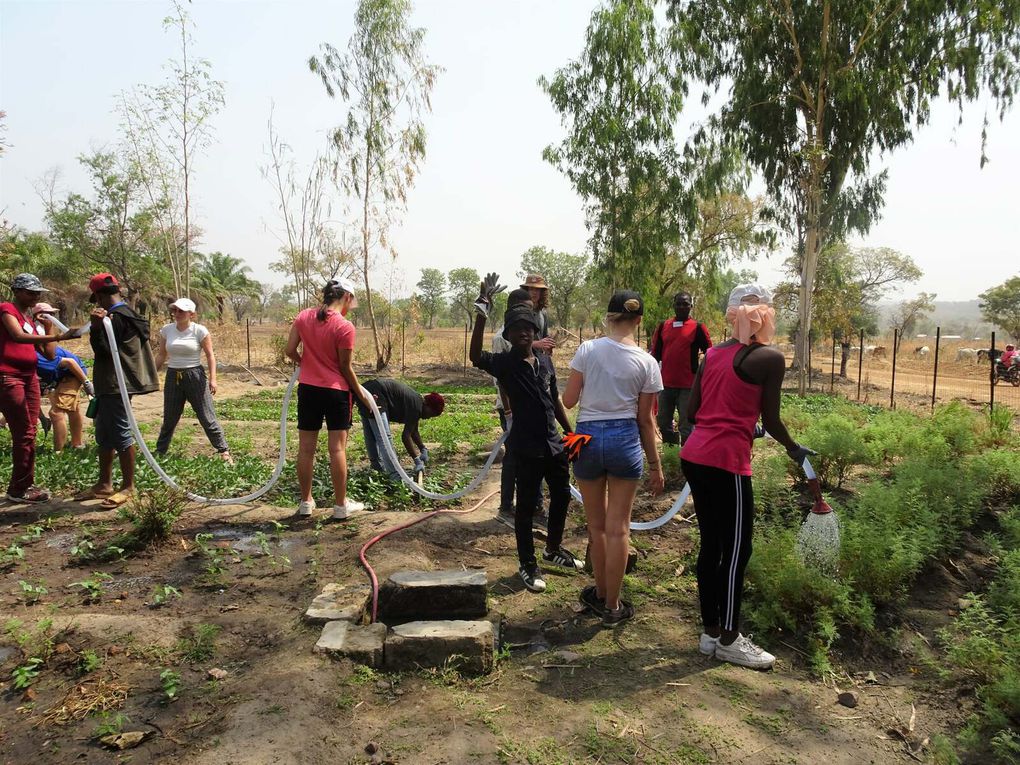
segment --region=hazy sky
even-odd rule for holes
[[[588,240],[581,205],[566,179],[541,159],[542,147],[563,137],[558,117],[535,82],[580,52],[592,0],[418,0],[413,21],[427,29],[426,48],[429,58],[445,68],[434,90],[427,157],[402,224],[392,232],[406,289],[412,289],[421,268],[469,266],[510,275],[518,269],[520,252],[535,244],[580,253]],[[343,48],[351,32],[354,3],[341,0],[196,0],[189,7],[196,25],[197,53],[211,60],[215,76],[225,82],[227,105],[215,121],[215,142],[199,160],[194,183],[198,222],[205,231],[202,250],[220,250],[244,258],[258,279],[282,279],[267,268],[280,246],[272,189],[259,173],[266,160],[266,121],[273,101],[278,131],[304,161],[324,148],[326,131],[342,119],[343,106],[329,100],[305,62],[324,40]],[[9,151],[0,162],[0,207],[8,220],[28,228],[40,227],[42,210],[33,185],[49,168],[60,167],[64,190],[88,190],[75,157],[118,140],[114,96],[138,83],[158,83],[174,42],[160,26],[170,4],[145,0],[0,0],[0,109],[7,111]],[[959,128],[955,109],[943,104],[912,146],[875,164],[891,171],[884,218],[862,243],[894,247],[912,256],[927,274],[921,283],[906,292],[935,291],[941,300],[965,300],[1017,273],[1020,232],[1020,115],[989,128],[991,164],[978,170],[983,105],[970,108]],[[775,282],[784,251],[754,265],[765,283]]]

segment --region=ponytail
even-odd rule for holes
[[[330,280],[323,288],[322,304],[316,314],[317,321],[325,322],[331,305],[343,298],[346,292],[336,280]]]

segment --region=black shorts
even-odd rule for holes
[[[319,432],[325,419],[327,431],[351,429],[352,420],[350,391],[322,387],[299,383],[297,390],[298,398],[298,430]]]

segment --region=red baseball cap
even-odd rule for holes
[[[116,277],[109,273],[104,272],[94,275],[89,282],[89,289],[92,294],[90,298],[90,302],[97,302],[97,293],[109,287],[115,287],[119,289],[120,285]]]

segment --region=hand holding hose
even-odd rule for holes
[[[805,446],[797,444],[795,448],[789,449],[787,451],[788,456],[800,466],[803,467],[805,461],[808,456],[813,456],[817,454],[815,451]]]

